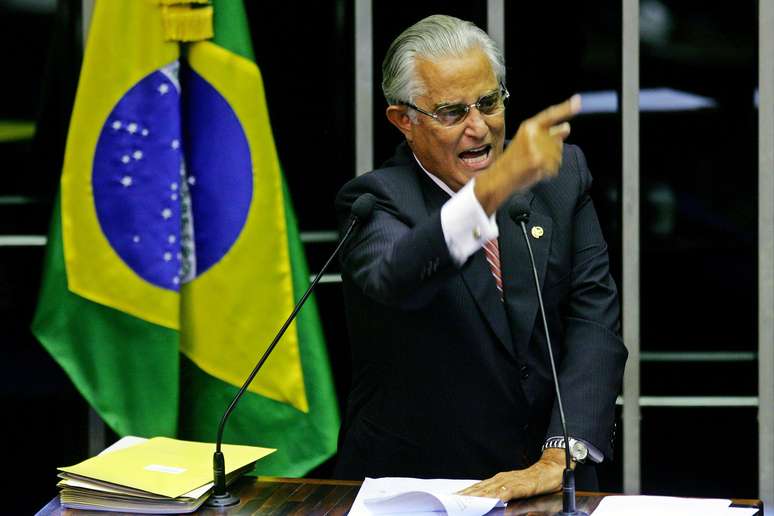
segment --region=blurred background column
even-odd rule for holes
[[[486,27],[488,34],[498,45],[503,52],[505,52],[505,10],[504,0],[487,0],[487,27]]]
[[[373,65],[373,50],[372,5],[371,0],[356,0],[355,7],[355,119],[355,168],[357,176],[374,169],[373,148],[373,113],[372,109],[374,85]]]
[[[759,303],[759,336],[758,340],[759,404],[758,418],[759,430],[759,488],[767,516],[774,515],[774,428],[774,30],[774,1],[761,0],[759,4],[759,73],[758,145],[759,163],[759,257],[758,261],[759,279],[758,295]]]
[[[622,121],[623,159],[622,200],[623,289],[622,293],[623,315],[623,337],[629,353],[624,379],[623,400],[623,476],[624,492],[628,494],[639,494],[641,488],[640,471],[640,321],[639,313],[640,299],[639,279],[640,267],[640,220],[639,117],[639,0],[624,0],[622,26]]]

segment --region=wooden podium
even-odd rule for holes
[[[351,506],[362,482],[354,481],[346,481],[260,477],[244,477],[235,483],[230,489],[240,497],[240,504],[225,510],[203,508],[192,514],[212,516],[220,516],[227,514],[271,515],[275,514],[305,516],[310,515],[345,515]],[[494,514],[506,516],[525,515],[535,516],[544,515],[552,515],[562,509],[561,493],[508,503],[507,508],[495,510]],[[57,497],[36,514],[39,516],[108,516],[121,514],[113,512],[82,511],[62,508]],[[579,492],[577,498],[577,508],[591,514],[605,495],[600,493]],[[757,507],[759,516],[763,516],[762,503],[758,500],[741,500],[733,500],[738,505]]]

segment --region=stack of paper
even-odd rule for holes
[[[163,438],[146,439],[135,437],[125,437],[99,455],[73,466],[59,468],[61,506],[71,508],[130,512],[161,513],[180,513],[193,512],[205,501],[212,488],[212,457],[214,450],[214,444],[192,442]],[[232,445],[223,445],[222,450],[226,458],[227,482],[231,482],[244,473],[251,470],[257,460],[272,453],[274,449]]]

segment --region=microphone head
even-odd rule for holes
[[[352,215],[361,221],[365,221],[370,217],[376,203],[376,199],[374,195],[369,193],[364,193],[357,198],[352,205],[351,209]]]
[[[515,196],[510,205],[508,211],[512,220],[518,224],[523,223],[529,222],[530,212],[529,202],[521,196]]]

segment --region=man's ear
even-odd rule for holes
[[[406,139],[410,142],[413,138],[413,123],[407,112],[408,107],[400,105],[389,105],[386,110],[386,115],[389,121],[402,132]]]

